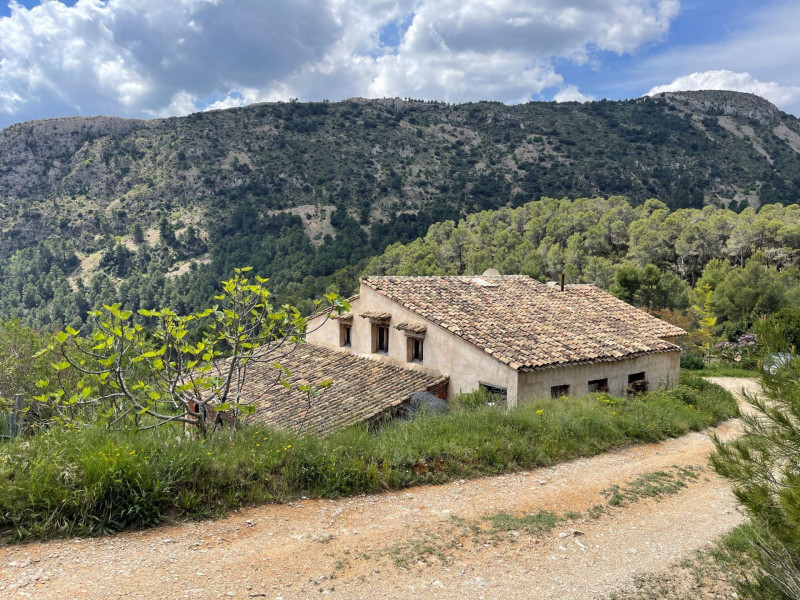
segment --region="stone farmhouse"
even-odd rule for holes
[[[317,315],[309,319],[308,343],[343,350],[407,369],[448,376],[447,398],[483,387],[506,396],[509,407],[533,398],[583,395],[595,391],[606,391],[619,396],[631,388],[641,390],[677,384],[681,350],[672,342],[686,332],[628,304],[590,284],[561,286],[541,283],[525,275],[441,277],[368,277],[361,280],[360,294],[351,300],[352,312],[320,324],[325,315]]]
[[[555,286],[519,274],[440,277],[368,277],[361,280],[359,295],[350,299],[351,313],[332,318],[325,312],[310,317],[307,344],[300,345],[280,363],[292,372],[292,388],[275,385],[276,375],[267,365],[254,367],[242,392],[258,406],[253,420],[295,429],[302,424],[306,431],[324,433],[335,428],[378,417],[407,402],[415,392],[426,391],[445,399],[482,387],[506,397],[509,407],[534,398],[584,395],[589,392],[606,391],[616,395],[677,384],[681,351],[673,342],[685,332],[590,285]],[[317,384],[328,379],[333,381],[310,409],[298,387],[306,383]]]

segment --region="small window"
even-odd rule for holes
[[[408,337],[408,362],[423,363],[423,338]]]
[[[565,397],[569,395],[570,385],[560,385],[558,386],[551,386],[551,398],[556,398]]]
[[[340,324],[340,347],[352,347],[351,335],[351,331],[352,327],[351,324]]]
[[[503,388],[498,386],[489,385],[491,384],[480,383],[479,385],[480,389],[484,390],[490,394],[494,396],[499,396],[506,400],[507,397],[507,388]]]
[[[592,380],[588,381],[588,393],[596,393],[603,392],[608,393],[609,391],[608,378]]]
[[[635,373],[628,376],[628,391],[631,393],[642,393],[648,391],[648,383],[646,379],[646,372],[638,372],[640,373]]]
[[[388,354],[389,346],[389,329],[388,325],[383,325],[375,324],[373,327],[373,347],[375,353]]]

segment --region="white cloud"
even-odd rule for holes
[[[725,71],[749,75],[763,85],[774,82],[772,87],[759,88],[771,94],[769,98],[785,111],[800,115],[800,98],[791,91],[800,83],[800,37],[797,33],[797,25],[800,21],[800,2],[773,1],[765,3],[751,3],[740,27],[732,29],[719,39],[712,42],[673,47],[640,61],[629,75],[629,89],[647,89],[665,82],[679,79],[687,74]]]
[[[709,70],[711,71],[698,72],[680,77],[668,84],[653,87],[646,95],[654,95],[662,92],[700,90],[727,90],[751,93],[765,98],[780,107],[790,105],[800,99],[800,86],[786,86],[773,82],[765,82],[755,79],[751,74],[744,72],[735,72],[727,70]]]
[[[556,102],[566,102],[570,101],[585,102],[596,99],[594,96],[581,93],[577,86],[573,85],[567,85],[558,91],[553,98]]]
[[[512,102],[525,100],[550,88],[561,88],[560,98],[586,98],[558,74],[553,61],[559,57],[582,64],[598,51],[629,53],[664,37],[679,8],[679,0],[496,0],[490,3],[480,0],[270,0],[79,0],[73,7],[51,0],[29,9],[11,0],[11,16],[0,19],[0,125],[23,119],[80,113],[149,116],[186,113],[199,108],[200,98],[222,97],[208,108],[220,108],[274,99],[335,100],[352,96],[407,96],[457,101],[488,99]],[[386,47],[380,40],[382,30],[392,24],[402,24],[397,47]]]

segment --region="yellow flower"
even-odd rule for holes
[[[543,410],[542,409],[538,409],[537,411],[536,409],[536,414],[540,414],[539,415],[543,414]]]

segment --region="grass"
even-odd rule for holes
[[[452,514],[448,523],[438,528],[419,528],[409,538],[382,549],[378,552],[377,557],[388,557],[396,567],[407,569],[416,564],[429,562],[434,559],[443,564],[451,562],[453,550],[469,545],[486,547],[504,543],[512,543],[522,535],[540,537],[546,536],[555,528],[584,518],[582,513],[570,511],[560,515],[552,511],[540,510],[537,512],[515,515],[503,511],[486,515],[476,520],[467,520]],[[700,469],[691,467],[672,467],[668,470],[642,474],[626,487],[614,486],[600,493],[606,498],[606,505],[597,505],[587,512],[586,518],[598,519],[608,511],[626,504],[634,504],[645,498],[655,498],[678,493],[687,486],[687,482],[698,478]],[[372,559],[373,555],[362,555],[365,560]]]
[[[365,427],[352,427],[322,439],[311,436],[298,436],[257,427],[244,428],[235,437],[226,432],[206,440],[188,438],[175,430],[163,429],[151,432],[115,431],[93,428],[75,431],[56,429],[25,439],[0,444],[0,538],[15,539],[99,535],[128,528],[143,528],[168,520],[200,519],[220,515],[233,508],[258,503],[288,501],[302,496],[333,498],[534,468],[581,456],[589,456],[632,443],[657,441],[707,427],[737,414],[736,404],[731,394],[695,376],[684,374],[679,387],[624,399],[601,395],[533,402],[510,411],[498,406],[457,406],[449,415],[431,415],[406,423],[389,424],[372,433]]]
[[[760,373],[756,370],[752,370],[743,368],[723,365],[706,365],[703,369],[689,371],[694,375],[705,377],[735,377],[756,378],[760,377]]]
[[[601,495],[605,497],[609,506],[618,506],[644,498],[652,497],[658,498],[664,495],[677,493],[681,489],[687,487],[687,481],[697,479],[702,469],[698,467],[681,467],[673,466],[668,469],[644,474],[638,477],[627,486],[621,487],[616,485],[602,491]]]

